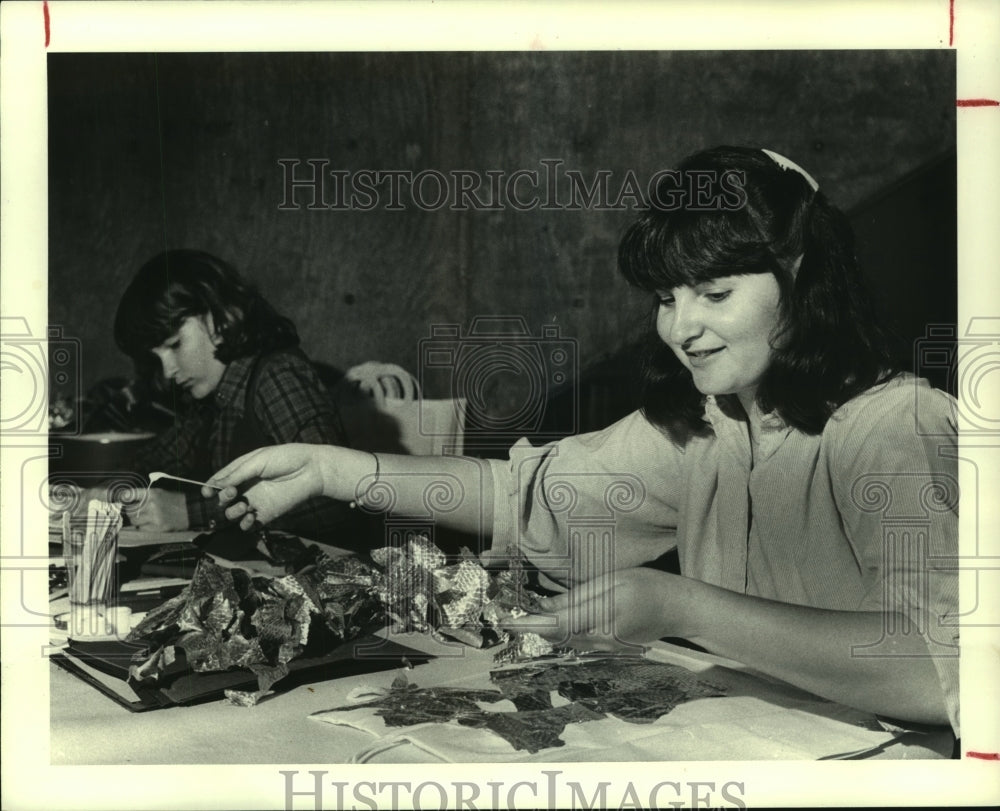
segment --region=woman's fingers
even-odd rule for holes
[[[227,505],[224,512],[227,518],[231,521],[236,521],[253,511],[246,497],[236,495],[223,497],[220,493],[220,504]]]
[[[542,637],[557,647],[568,646],[581,650],[621,650],[632,649],[636,647],[616,638],[614,634],[603,628],[575,622],[571,615],[571,610],[569,608],[550,614],[532,614],[504,621],[501,626],[506,630],[519,633],[532,632]]]
[[[259,479],[266,479],[270,456],[267,452],[268,448],[258,449],[238,458],[221,469],[210,478],[208,483],[214,486],[202,488],[202,495],[206,497],[216,495],[227,519],[239,525],[241,529],[249,531],[274,516],[265,517],[257,502],[263,493]],[[253,484],[245,492],[241,492],[239,485]]]
[[[519,632],[533,632],[547,639],[560,639],[565,637],[565,620],[558,611],[551,613],[536,613],[518,616],[509,616],[501,622],[501,627],[508,631]]]
[[[567,608],[576,592],[571,591],[567,591],[540,599],[540,603],[544,611],[549,612],[561,611]]]
[[[618,611],[628,612],[629,581],[612,574],[577,585],[571,591],[542,600],[538,611],[529,615],[506,620],[501,624],[506,630],[536,633],[556,645],[568,645],[581,650],[642,650],[630,640],[638,629],[630,628],[626,617],[615,616]]]
[[[261,477],[266,464],[266,454],[262,453],[267,449],[257,449],[234,460],[215,473],[209,480],[208,484],[227,489],[232,488],[234,489],[240,484],[251,478]],[[203,495],[210,495],[215,491],[210,488],[203,488]]]
[[[209,498],[216,497],[221,505],[224,505],[234,501],[239,497],[239,492],[237,488],[232,486],[222,488],[221,490],[211,486],[206,486],[201,487],[201,494],[203,498]]]
[[[589,599],[584,592],[583,586],[575,590],[543,599],[535,612],[518,616],[509,616],[501,624],[504,629],[517,632],[533,632],[556,644],[568,644],[572,638],[591,629],[580,626],[574,619],[585,614]]]

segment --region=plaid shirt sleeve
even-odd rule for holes
[[[154,471],[162,471],[179,475],[193,475],[192,472],[203,466],[204,452],[203,446],[211,419],[211,415],[206,408],[196,406],[192,411],[174,422],[172,426],[143,446],[133,457],[131,466],[134,471],[145,476]]]
[[[344,441],[339,425],[339,417],[331,396],[323,387],[311,365],[301,358],[290,355],[281,355],[272,362],[266,362],[261,370],[257,384],[257,395],[253,406],[260,425],[276,444],[294,442],[341,445]]]
[[[323,387],[311,364],[303,358],[295,355],[281,354],[264,365],[258,378],[255,401],[252,406],[260,426],[274,444],[296,442],[314,444],[345,445],[338,412],[331,396]],[[353,513],[346,504],[323,498],[313,498],[293,509],[274,522],[274,528],[317,540],[342,541],[348,524],[353,524]]]

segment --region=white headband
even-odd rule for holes
[[[815,179],[799,165],[787,158],[779,154],[767,149],[762,149],[763,152],[777,165],[783,170],[792,170],[800,174],[808,183],[815,193],[818,189],[819,185]]]

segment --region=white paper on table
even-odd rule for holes
[[[694,699],[679,705],[650,724],[629,723],[609,716],[600,720],[567,724],[559,736],[563,744],[533,753],[518,749],[491,730],[462,726],[456,722],[424,723],[408,727],[388,727],[373,707],[311,714],[311,720],[363,730],[376,739],[353,754],[352,762],[398,762],[408,746],[416,748],[429,757],[442,762],[525,762],[773,760],[816,760],[889,750],[888,757],[935,758],[948,757],[947,734],[908,735],[883,729],[872,714],[818,698],[797,688],[716,666],[711,663],[660,655],[653,649],[649,658],[688,667],[704,680],[726,686],[731,691],[724,697]],[[476,676],[448,683],[448,687],[490,689],[488,671]],[[489,710],[500,710],[500,703]]]
[[[203,530],[159,531],[140,530],[134,527],[125,527],[120,530],[118,536],[118,548],[129,548],[190,542],[203,533]]]
[[[703,698],[684,703],[651,724],[636,724],[609,717],[600,720],[567,724],[559,737],[565,744],[533,753],[518,749],[490,730],[465,727],[455,722],[425,723],[408,727],[387,727],[371,708],[311,715],[317,721],[360,729],[376,737],[376,741],[354,754],[353,762],[365,762],[390,749],[407,743],[443,762],[675,761],[700,760],[812,760],[881,747],[892,742],[896,736],[888,732],[850,723],[856,719],[817,714],[815,710],[844,710],[846,715],[865,715],[824,702],[804,702],[801,709],[775,706],[748,696],[720,698]]]

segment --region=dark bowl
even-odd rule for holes
[[[105,432],[55,438],[49,443],[53,453],[50,459],[50,472],[110,472],[130,469],[130,463],[136,452],[156,436],[149,432],[141,433]]]

